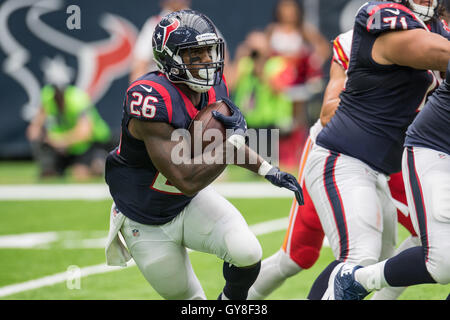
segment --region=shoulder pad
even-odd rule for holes
[[[148,80],[137,80],[128,89],[125,104],[125,111],[130,117],[145,121],[154,121],[172,123],[172,98],[170,95],[168,90],[160,83]]]
[[[356,23],[365,28],[370,34],[378,34],[384,32],[396,30],[408,30],[420,28],[421,29],[427,29],[426,25],[418,18],[414,14],[411,10],[404,6],[396,3],[388,2],[369,2],[361,8],[356,17]]]

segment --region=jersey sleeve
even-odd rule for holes
[[[347,71],[349,64],[349,60],[351,49],[353,31],[352,30],[348,32],[341,34],[334,39],[333,44],[333,61],[339,64]]]
[[[167,89],[165,88],[159,83],[143,80],[145,81],[135,81],[127,91],[124,110],[130,117],[145,121],[161,122],[172,123],[172,99]]]
[[[426,25],[418,18],[414,14],[411,10],[404,6],[396,3],[369,2],[361,8],[356,17],[356,23],[367,30],[370,33],[375,35],[390,31],[396,31],[418,29],[427,29]]]
[[[438,27],[439,25],[438,32],[439,34],[444,37],[448,40],[450,40],[450,29],[447,22],[443,19],[441,19],[437,21]]]

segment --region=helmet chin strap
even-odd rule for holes
[[[425,6],[416,4],[413,0],[408,0],[410,6],[412,10],[422,21],[426,22],[428,21],[434,16],[436,7],[437,7],[437,0],[433,0],[433,2],[431,6]]]

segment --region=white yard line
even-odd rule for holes
[[[62,272],[56,274],[37,279],[11,285],[0,287],[0,297],[6,296],[26,291],[32,290],[65,282],[70,278],[69,272]],[[286,230],[288,223],[288,217],[277,219],[256,224],[249,226],[256,236],[262,235],[277,231]],[[80,278],[92,275],[105,273],[120,270],[124,268],[107,266],[104,264],[100,264],[82,268],[80,268],[79,273]],[[54,239],[55,235],[49,236],[50,233],[42,233],[41,235],[37,234],[32,234],[35,237],[42,239]],[[130,267],[135,265],[134,261],[130,261],[126,268]],[[20,241],[20,235],[15,235],[16,239]],[[29,239],[30,234],[26,234],[26,239]],[[28,240],[22,242],[26,244]],[[98,240],[103,241],[103,238]]]
[[[40,288],[64,282],[70,280],[70,276],[69,272],[63,272],[37,279],[2,287],[0,287],[0,297],[2,297],[22,292]],[[80,278],[96,274],[105,273],[113,271],[121,270],[121,267],[115,267],[107,266],[103,264],[96,265],[82,268],[79,269],[80,273]],[[135,266],[134,261],[131,261],[127,267]]]
[[[22,201],[31,200],[100,200],[111,199],[107,184],[56,184],[54,185],[0,185],[0,201],[11,200],[18,200]],[[257,182],[227,183],[219,182],[213,184],[214,188],[224,197],[237,198],[293,198],[294,193],[286,189],[276,187],[267,182]]]

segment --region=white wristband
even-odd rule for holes
[[[266,176],[269,171],[274,167],[266,161],[264,161],[260,166],[258,170],[258,174],[264,177]]]
[[[245,145],[245,137],[241,135],[237,134],[233,134],[226,140],[234,146],[239,150],[241,147]]]

